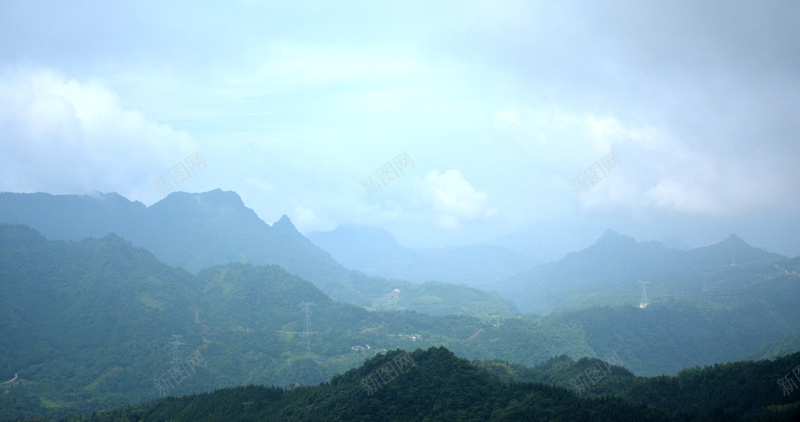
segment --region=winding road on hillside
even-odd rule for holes
[[[380,326],[374,328],[366,329],[360,332],[362,334],[367,332],[376,330],[384,327],[385,322],[382,322]]]
[[[11,382],[15,381],[18,377],[18,373],[15,373],[15,374],[14,378],[8,381],[1,383],[0,384],[0,385],[5,384],[11,383]]]
[[[195,312],[195,316],[194,323],[202,326],[203,328],[203,333],[207,333],[209,331],[209,327],[205,324],[202,323],[199,319],[199,312],[197,308],[195,306],[194,310]]]
[[[789,271],[781,267],[780,267],[776,264],[775,263],[775,267],[780,270],[785,272],[784,273],[787,275],[797,275],[797,271],[794,271],[790,273]]]

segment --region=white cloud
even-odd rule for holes
[[[707,214],[715,214],[721,211],[721,206],[713,196],[699,185],[691,183],[682,183],[667,179],[663,179],[656,186],[648,190],[645,195],[651,203],[658,207],[672,210],[684,213]]]
[[[320,230],[322,227],[322,221],[313,210],[303,207],[296,207],[293,214],[290,218],[297,229],[302,233],[306,233],[311,231]]]
[[[46,9],[34,2],[12,1],[0,20],[0,166],[0,190],[70,193],[113,190],[146,203],[158,195],[151,182],[196,149],[210,159],[208,168],[179,187],[186,190],[221,187],[239,192],[268,222],[298,208],[295,217],[328,228],[347,221],[383,225],[419,245],[490,238],[546,218],[597,218],[598,226],[636,214],[657,216],[663,224],[647,224],[643,231],[674,231],[672,222],[715,216],[768,215],[798,211],[796,185],[788,185],[800,153],[796,113],[800,89],[796,43],[798,8],[785,4],[720,7],[710,3],[627,4],[512,0],[500,8],[488,0],[415,5],[316,2],[299,8],[291,3],[209,5],[116,3],[51,4]],[[420,176],[433,169],[460,169],[473,185],[491,193],[491,210],[486,194],[441,172],[417,180],[423,188],[414,192],[410,174],[368,199],[358,182],[402,149],[410,151]],[[625,164],[578,199],[567,182],[613,150]],[[68,73],[18,68],[19,63],[35,63]],[[781,230],[787,244],[796,241]]]
[[[638,127],[624,122],[610,114],[602,115],[591,113],[574,113],[562,110],[557,107],[535,108],[523,106],[507,106],[491,114],[492,126],[501,138],[511,140],[519,151],[523,152],[526,160],[548,167],[560,167],[564,165],[578,165],[588,164],[615,149],[633,144],[651,148],[658,143],[658,132],[651,128]]]
[[[464,179],[458,170],[452,169],[442,173],[437,170],[430,171],[422,181],[423,188],[431,201],[433,210],[438,215],[438,222],[440,226],[450,230],[458,230],[463,223],[476,219],[495,215],[498,211],[494,208],[487,208],[488,197],[487,193],[475,190],[471,184]]]
[[[130,197],[157,197],[158,193],[151,182],[196,149],[188,135],[156,122],[139,112],[123,108],[116,94],[97,81],[82,82],[68,78],[50,69],[8,68],[0,70],[0,143],[4,152],[0,158],[0,189],[14,191],[45,191],[55,193],[77,193],[95,190],[114,191]]]

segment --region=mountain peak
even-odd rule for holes
[[[737,235],[736,234],[732,234],[724,240],[722,241],[725,242],[730,242],[747,243]]]
[[[210,191],[196,194],[194,196],[212,205],[219,206],[226,206],[238,208],[245,207],[244,203],[239,195],[233,191],[224,191],[218,188]]]
[[[765,251],[752,246],[735,234],[732,234],[725,239],[715,244],[704,247],[697,250],[699,255],[704,259],[709,260],[715,260],[718,262],[725,262],[726,264],[737,265],[759,263],[770,263],[782,258],[781,255]]]
[[[116,192],[103,193],[99,191],[95,190],[85,195],[87,197],[99,202],[109,204],[132,204],[138,207],[144,206],[138,201],[131,201]]]
[[[597,240],[596,244],[601,245],[634,245],[637,243],[635,239],[631,237],[623,235],[613,230],[610,229],[605,231],[601,237]]]
[[[736,234],[732,234],[726,238],[715,245],[722,247],[726,249],[755,249]]]
[[[288,216],[284,214],[279,220],[272,224],[272,228],[281,231],[287,231],[296,232],[297,230],[293,224]]]
[[[605,231],[601,237],[602,238],[619,238],[623,236],[618,233],[618,232],[612,229],[609,229]]]

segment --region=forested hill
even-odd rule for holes
[[[505,297],[514,300],[520,310],[527,312],[548,313],[560,308],[577,309],[590,306],[629,304],[637,304],[643,299],[649,303],[696,297],[717,298],[739,294],[741,290],[763,282],[766,289],[772,279],[787,275],[800,282],[800,261],[753,247],[734,234],[712,246],[683,251],[667,248],[657,241],[639,242],[630,237],[608,230],[595,244],[585,249],[569,254],[559,261],[537,266],[507,279],[495,288]],[[646,293],[644,299],[641,283],[645,283]]]
[[[88,195],[52,195],[44,193],[0,193],[0,222],[23,224],[34,228],[49,238],[61,240],[81,240],[88,237],[101,238],[113,232],[136,245],[147,249],[167,264],[194,272],[215,265],[222,265],[234,262],[246,262],[258,265],[277,264],[291,272],[316,281],[331,283],[346,276],[347,270],[301,235],[285,216],[271,226],[260,220],[254,211],[246,207],[237,193],[217,190],[200,194],[174,192],[148,208],[139,202],[133,202],[115,193]]]
[[[79,417],[65,418],[63,422],[96,421],[258,421],[269,420],[314,421],[501,421],[543,420],[554,421],[750,421],[788,421],[800,418],[800,394],[783,396],[773,381],[800,363],[800,354],[772,361],[720,366],[687,371],[673,378],[634,378],[612,366],[602,367],[605,377],[596,377],[587,397],[578,397],[570,390],[540,383],[504,382],[496,374],[497,366],[488,370],[457,357],[443,347],[414,352],[394,351],[372,358],[359,368],[351,370],[315,387],[302,387],[291,390],[258,386],[238,387],[188,397],[163,399],[150,404],[126,407]],[[601,361],[562,362],[571,370],[601,367]],[[527,370],[532,374],[546,376],[551,368]]]
[[[299,233],[285,216],[271,226],[260,219],[253,210],[247,208],[236,193],[216,190],[200,194],[174,192],[148,208],[139,202],[132,202],[116,193],[89,195],[63,195],[11,193],[0,193],[0,222],[22,224],[32,227],[49,238],[61,240],[81,240],[88,237],[101,238],[110,233],[115,233],[136,245],[147,249],[167,264],[196,272],[204,268],[236,262],[244,262],[260,265],[275,264],[320,284],[323,289],[341,289],[348,271],[325,252],[316,247]]]
[[[543,383],[567,388],[585,397],[615,396],[636,403],[645,403],[652,408],[694,415],[724,415],[731,421],[740,417],[746,420],[770,420],[769,414],[787,416],[794,413],[796,421],[800,414],[800,388],[792,388],[790,381],[796,373],[800,373],[800,352],[794,354],[756,362],[737,362],[684,369],[674,376],[636,377],[620,367],[608,367],[608,362],[585,358],[576,361],[566,356],[555,357],[532,368],[494,360],[474,361],[476,365],[490,372],[497,378],[510,383],[517,382]],[[781,388],[779,380],[785,381],[788,389]]]
[[[413,310],[437,315],[460,313],[479,316],[492,315],[512,315],[517,313],[514,304],[496,294],[465,287],[438,283],[420,285],[402,281],[371,277],[348,270],[298,232],[288,217],[284,216],[271,226],[260,219],[253,210],[246,207],[236,192],[217,190],[201,193],[174,192],[148,208],[114,193],[90,195],[63,195],[11,193],[0,193],[0,222],[28,225],[51,239],[77,241],[88,237],[101,238],[113,232],[135,245],[147,249],[163,262],[195,273],[205,268],[237,262],[258,265],[276,265],[311,282],[335,300],[380,310]]]
[[[151,254],[114,235],[77,242],[50,241],[28,227],[0,225],[0,382],[14,381],[0,385],[0,418],[16,418],[38,414],[52,417],[154,400],[162,394],[189,394],[248,384],[287,386],[317,384],[357,366],[380,351],[444,346],[466,359],[497,359],[532,366],[558,355],[601,357],[615,350],[626,368],[639,375],[674,373],[685,367],[735,360],[798,330],[800,308],[793,306],[800,287],[789,274],[774,280],[771,291],[743,292],[738,306],[706,306],[688,301],[651,305],[645,309],[629,306],[593,308],[541,318],[530,315],[485,321],[464,315],[434,316],[411,312],[374,312],[331,300],[312,284],[275,266],[256,267],[242,263],[211,267],[196,274],[162,264]],[[157,381],[190,360],[195,363],[201,355],[206,365],[192,365],[194,373],[167,389]],[[300,302],[314,303],[306,314]]]

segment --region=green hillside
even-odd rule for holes
[[[515,380],[508,382],[498,375],[504,363],[468,363],[443,347],[408,353],[400,350],[378,355],[364,364],[317,386],[286,389],[257,386],[240,387],[180,398],[167,398],[145,405],[124,407],[81,417],[68,417],[62,421],[250,421],[273,420],[309,421],[405,420],[413,421],[501,421],[524,420],[573,421],[789,421],[800,417],[800,395],[784,396],[774,390],[773,380],[800,363],[800,353],[773,362],[743,363],[688,370],[674,377],[639,378],[620,368],[602,365],[604,377],[595,377],[595,382],[582,398],[571,390],[538,382],[520,381],[521,378],[542,378],[555,373],[586,373],[590,367],[600,367],[604,362],[585,359],[577,362],[562,358],[536,368],[514,368],[506,364],[507,370],[525,372],[514,374]]]
[[[541,317],[534,315],[484,320],[465,315],[434,316],[408,311],[372,311],[332,300],[312,284],[275,266],[256,267],[242,263],[211,267],[195,275],[160,263],[153,255],[114,235],[76,242],[50,241],[25,226],[0,225],[0,372],[0,380],[15,380],[0,387],[0,418],[16,418],[38,414],[53,417],[154,400],[163,395],[182,395],[251,384],[285,387],[318,384],[358,366],[371,357],[388,350],[445,347],[466,359],[498,359],[531,367],[559,355],[600,358],[615,351],[626,368],[638,375],[675,374],[683,368],[736,360],[797,330],[800,316],[791,301],[799,295],[791,274],[773,279],[767,290],[757,283],[726,302],[680,300],[669,304],[655,303],[644,309],[631,306],[599,307]],[[310,302],[308,320],[302,302]]]
[[[779,356],[782,356],[794,353],[800,351],[800,334],[793,334],[782,338],[773,343],[767,344],[761,347],[755,352],[745,357],[748,360],[756,360],[773,359]]]

